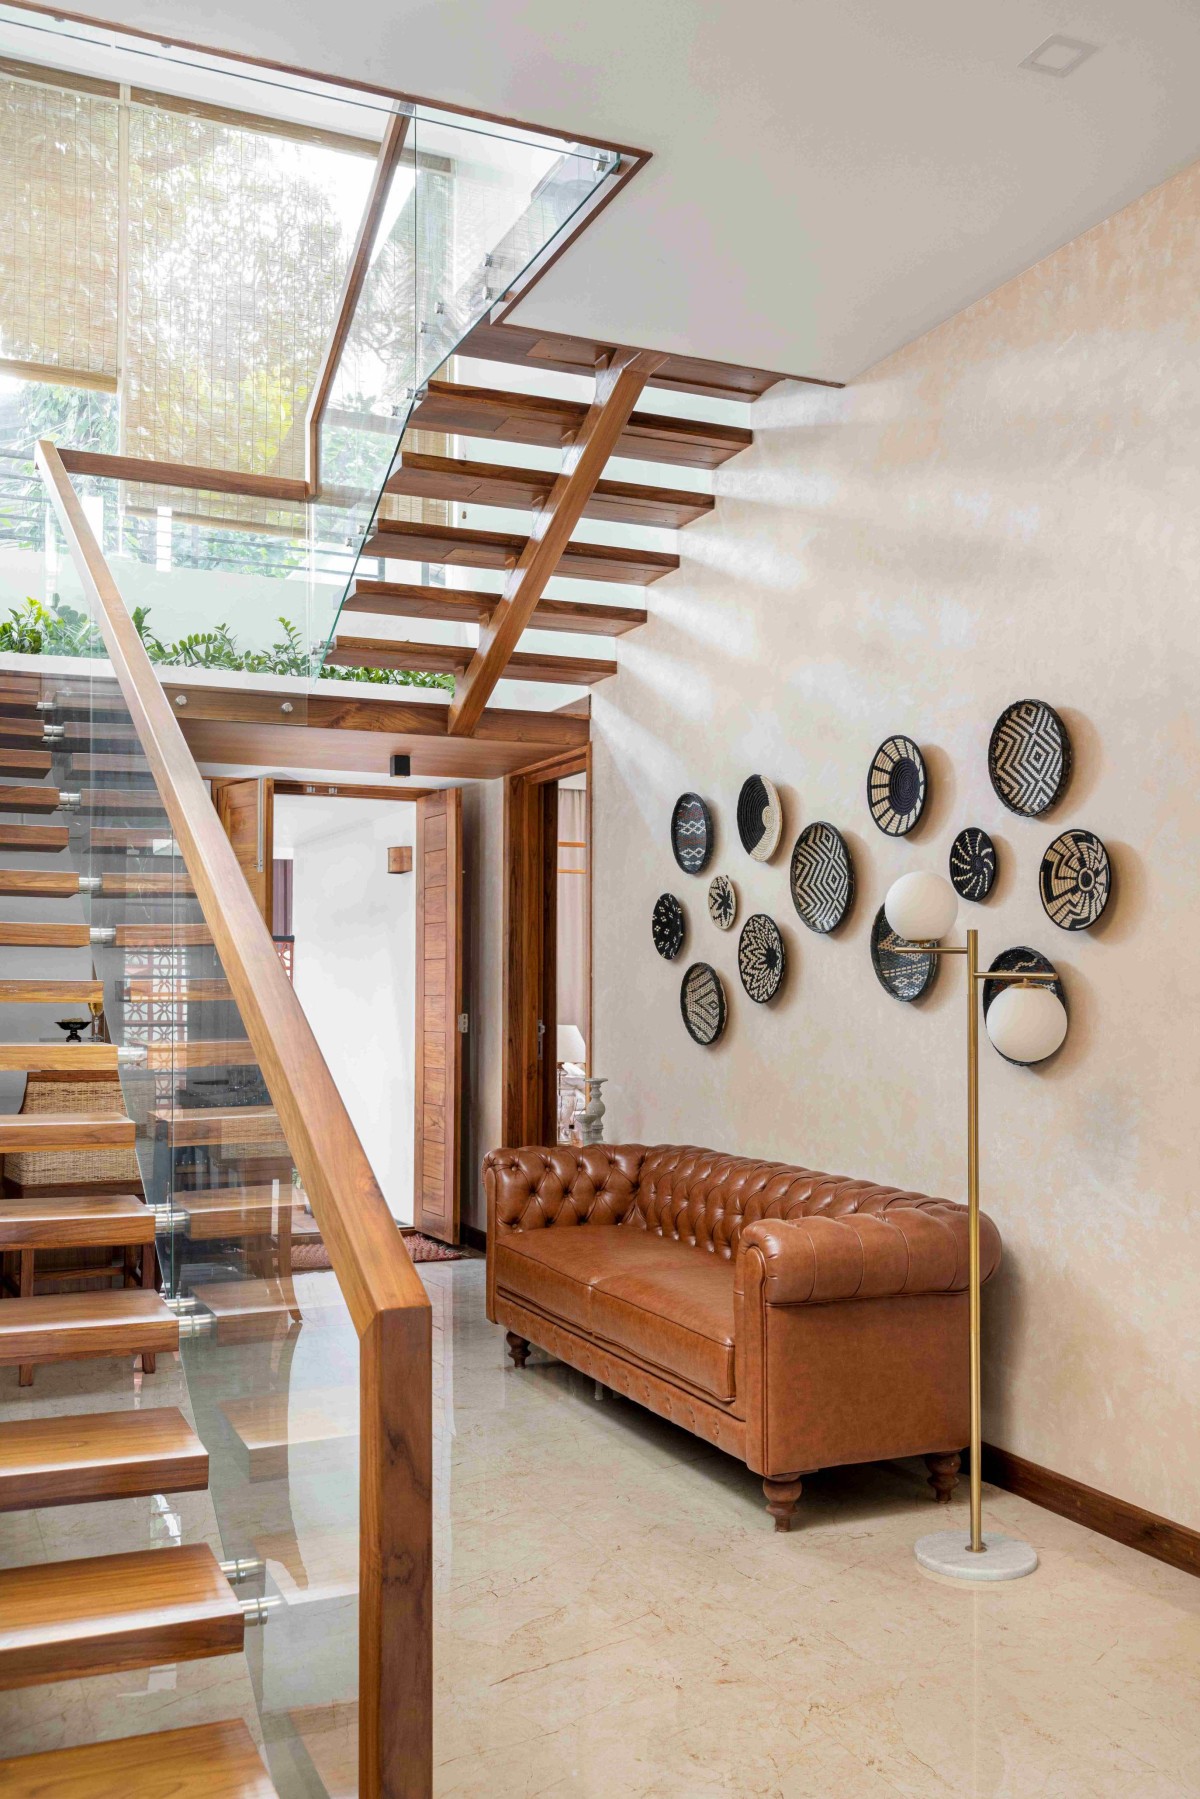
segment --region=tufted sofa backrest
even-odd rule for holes
[[[817,1213],[836,1218],[858,1212],[880,1214],[895,1206],[945,1209],[946,1202],[891,1187],[690,1146],[601,1144],[579,1149],[534,1147],[493,1152],[487,1164],[495,1183],[497,1222],[510,1229],[531,1230],[549,1225],[618,1224],[653,1231],[729,1259],[735,1255],[743,1226],[765,1218],[785,1219]]]
[[[837,1218],[856,1212],[879,1214],[894,1206],[943,1207],[945,1202],[869,1182],[688,1146],[655,1146],[645,1152],[633,1209],[627,1223],[641,1222],[645,1228],[728,1258],[735,1256],[743,1226],[764,1219],[785,1219],[816,1214]]]

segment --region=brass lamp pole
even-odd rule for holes
[[[996,1580],[1019,1577],[1037,1568],[1036,1551],[1017,1540],[996,1535],[985,1540],[982,1519],[982,1416],[979,1101],[979,983],[1031,988],[1058,980],[1055,972],[983,970],[979,967],[978,930],[967,929],[965,945],[945,945],[935,941],[949,929],[957,912],[957,898],[949,884],[937,876],[916,874],[901,878],[889,892],[885,908],[889,924],[901,941],[900,954],[960,956],[966,957],[967,1043],[967,1162],[970,1428],[970,1541],[964,1545],[959,1530],[937,1532],[922,1538],[916,1547],[917,1559],[928,1569],[960,1578]],[[1065,1011],[1055,994],[1052,1008],[1037,1008],[1041,1013],[1018,1042],[1015,1036],[1010,1048],[1031,1053],[1014,1055],[1013,1060],[1036,1061],[1053,1052],[1065,1034]],[[1003,1042],[996,1042],[1002,1053],[1009,1053]]]

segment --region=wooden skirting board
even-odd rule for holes
[[[1191,1574],[1200,1575],[1200,1532],[1155,1514],[985,1442],[982,1454],[983,1479],[1105,1536]]]

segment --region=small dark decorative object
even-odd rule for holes
[[[1076,931],[1087,929],[1096,923],[1108,903],[1111,889],[1111,867],[1104,843],[1089,830],[1075,829],[1063,832],[1051,843],[1042,860],[1039,875],[1039,892],[1044,909],[1051,920],[1062,929]]]
[[[685,919],[681,903],[673,894],[663,893],[655,903],[652,918],[652,933],[654,945],[659,954],[667,960],[676,957],[683,945],[685,933]]]
[[[1066,726],[1057,712],[1045,702],[1028,698],[1008,706],[993,727],[988,752],[988,768],[993,787],[1005,806],[1022,817],[1035,817],[1047,811],[1062,798],[1072,771],[1072,748]]]
[[[677,863],[684,872],[695,875],[700,873],[707,864],[713,850],[713,832],[711,815],[705,801],[696,793],[684,793],[677,801],[672,815],[671,826],[672,849]]]
[[[1006,972],[1057,973],[1053,964],[1038,952],[1026,946],[1018,946],[1001,953],[991,963],[989,972]],[[985,978],[982,984],[982,1006],[985,1020],[993,999],[1009,984],[990,981]],[[1066,996],[1061,980],[1057,978],[1051,983],[1037,983],[1047,986],[1066,1007]],[[1003,1059],[1020,1066],[1036,1066],[1005,1055]]]
[[[682,1017],[689,1034],[697,1043],[707,1046],[717,1041],[725,1028],[727,1017],[725,993],[719,976],[712,967],[704,963],[694,963],[686,971],[681,984],[680,1000]]]
[[[907,1002],[920,999],[932,988],[937,976],[939,957],[921,950],[920,946],[911,946],[893,932],[881,906],[874,921],[871,936],[871,958],[876,975],[884,989],[896,999]]]
[[[713,922],[720,930],[729,930],[735,922],[737,907],[736,891],[731,880],[726,875],[716,875],[710,884],[707,897],[708,911]]]
[[[918,822],[924,807],[927,793],[927,772],[923,756],[917,744],[908,737],[897,735],[886,740],[875,753],[868,774],[868,804],[873,821],[883,833],[895,837],[907,835]]]
[[[91,1021],[87,1016],[83,1018],[65,1018],[58,1021],[59,1028],[67,1032],[66,1043],[71,1044],[77,1044],[82,1042],[81,1032],[90,1025]]]
[[[983,901],[991,891],[997,872],[997,859],[994,844],[988,833],[980,828],[968,827],[956,836],[950,850],[949,865],[951,883],[960,897],[975,901]]]
[[[778,846],[782,830],[782,809],[778,791],[771,781],[759,775],[752,775],[744,782],[739,795],[736,812],[739,835],[743,846],[754,859],[765,862],[770,860]]]
[[[765,1003],[774,997],[782,982],[786,966],[786,956],[782,937],[773,919],[764,914],[754,914],[747,919],[739,938],[738,963],[742,983],[749,997],[757,1003]]]
[[[841,923],[853,903],[855,887],[853,867],[849,848],[840,832],[829,823],[818,821],[806,827],[797,840],[792,853],[790,869],[790,889],[796,912],[808,928],[819,933],[831,932]]]

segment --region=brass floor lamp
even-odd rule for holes
[[[979,1019],[982,981],[993,982],[1002,989],[991,1002],[985,1023],[989,1037],[1001,1054],[1020,1064],[1038,1062],[1054,1052],[1066,1036],[1067,1016],[1061,1000],[1048,984],[1058,980],[1054,972],[980,970],[977,930],[968,928],[964,946],[943,944],[957,917],[959,899],[947,879],[927,872],[914,872],[899,878],[888,891],[884,907],[888,925],[901,942],[896,948],[900,954],[965,956],[966,960],[967,1036],[967,1142],[970,1429],[970,1535],[966,1542],[961,1527],[925,1535],[914,1546],[918,1562],[929,1570],[961,1579],[994,1581],[1017,1578],[1035,1571],[1039,1561],[1033,1548],[1017,1539],[983,1531],[981,1458],[982,1436],[981,1300],[979,1209]]]

